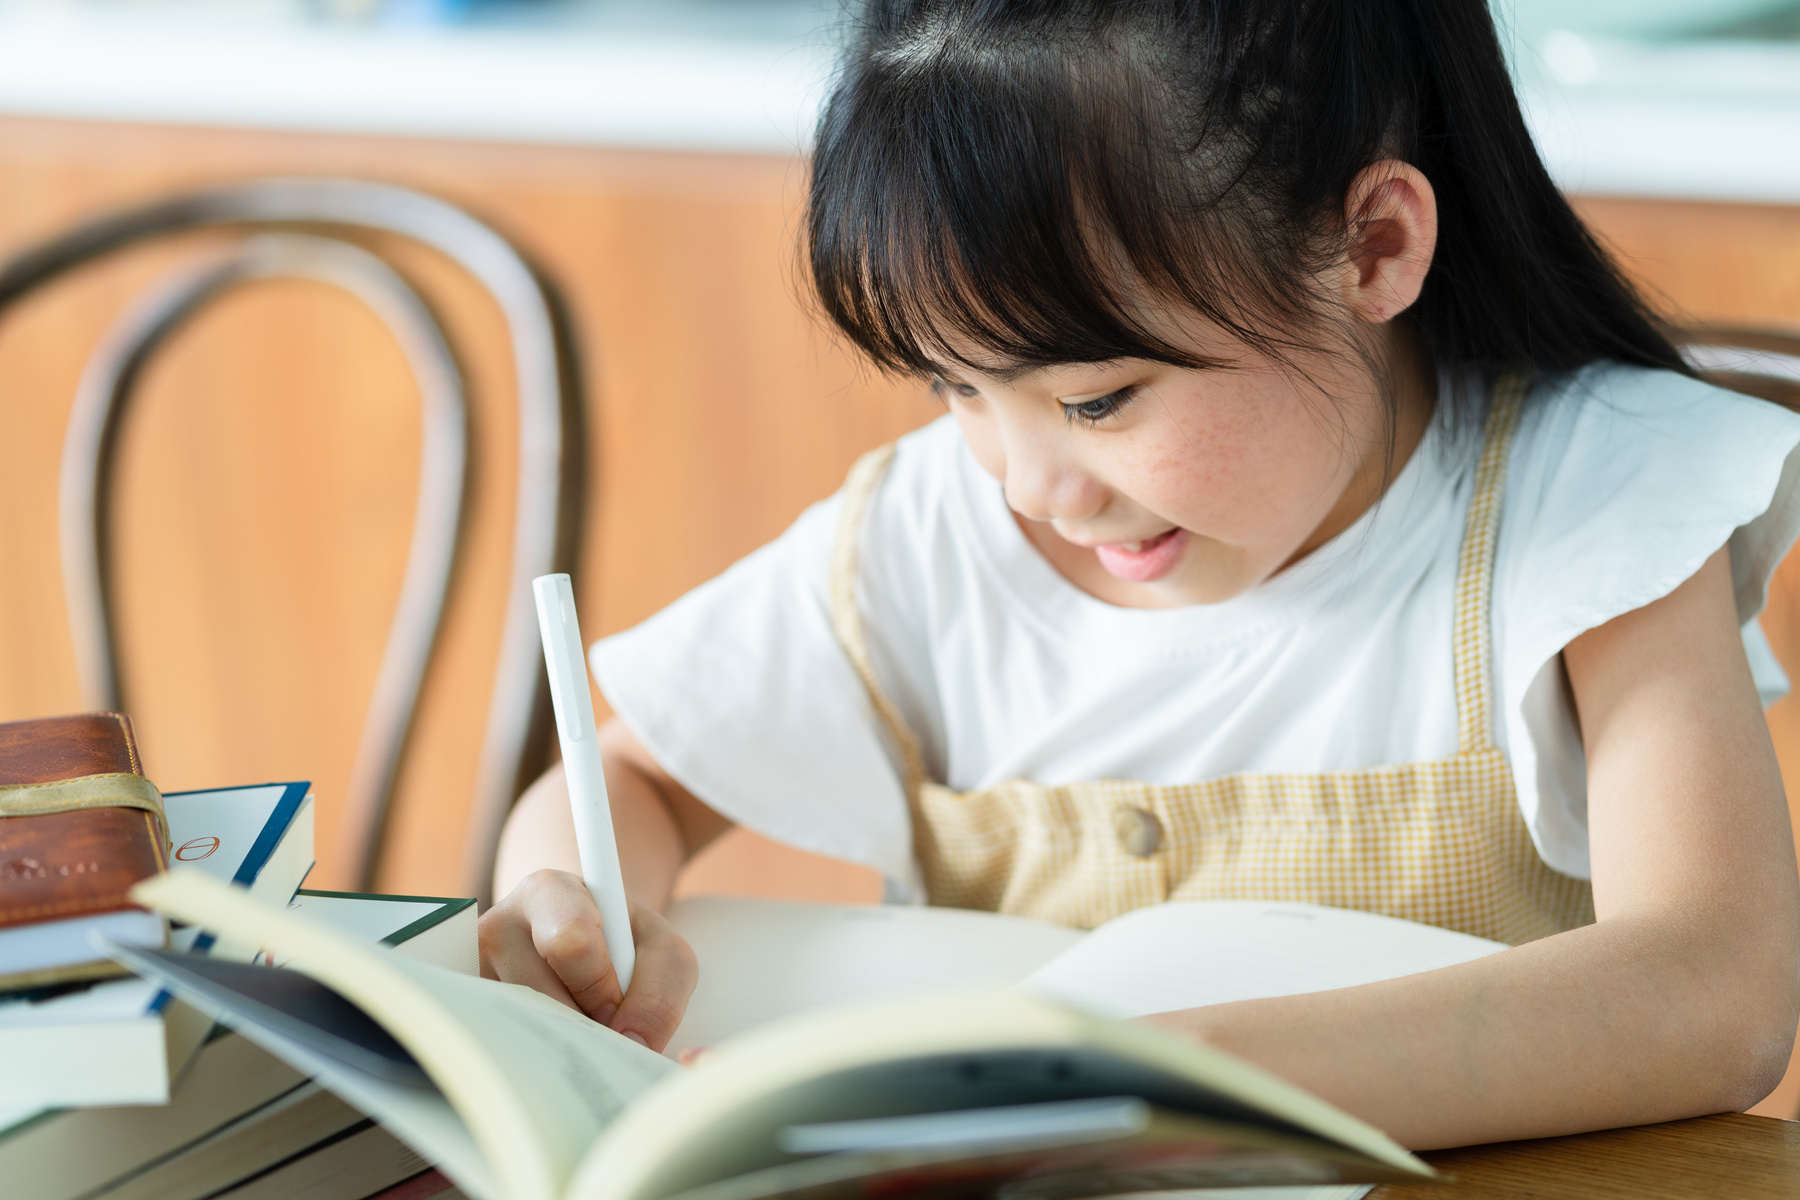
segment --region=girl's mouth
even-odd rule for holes
[[[1174,569],[1185,546],[1187,531],[1177,527],[1149,539],[1131,543],[1102,544],[1094,548],[1101,565],[1108,573],[1121,580],[1142,583],[1161,579]]]

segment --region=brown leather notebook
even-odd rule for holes
[[[166,822],[159,793],[142,772],[130,721],[120,713],[90,713],[0,724],[0,991],[123,973],[90,946],[95,931],[138,944],[160,945],[167,939],[163,919],[131,904],[125,893],[134,883],[166,868]]]

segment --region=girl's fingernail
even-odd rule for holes
[[[624,1031],[623,1036],[634,1041],[647,1048],[647,1040],[636,1032],[628,1031]]]
[[[592,1014],[594,1019],[600,1023],[609,1025],[618,1012],[618,1004],[603,1004]]]

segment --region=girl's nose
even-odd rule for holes
[[[1027,519],[1039,521],[1081,521],[1096,516],[1105,503],[1104,490],[1077,464],[1056,453],[1054,448],[1032,439],[1009,439],[1005,450],[1004,493],[1010,509]]]

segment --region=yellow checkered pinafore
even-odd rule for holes
[[[1317,903],[1390,915],[1516,944],[1594,921],[1591,884],[1553,871],[1538,857],[1519,809],[1507,760],[1494,741],[1488,608],[1509,449],[1526,383],[1515,377],[1500,384],[1487,422],[1461,545],[1455,590],[1454,663],[1460,750],[1447,759],[1309,774],[1245,773],[1172,787],[1117,779],[1046,786],[1019,779],[963,794],[926,779],[918,742],[876,680],[854,596],[862,518],[892,456],[891,445],[865,456],[849,474],[831,570],[833,628],[902,755],[917,859],[930,903],[1026,915],[1086,929],[1135,908],[1167,900],[1247,899]]]

